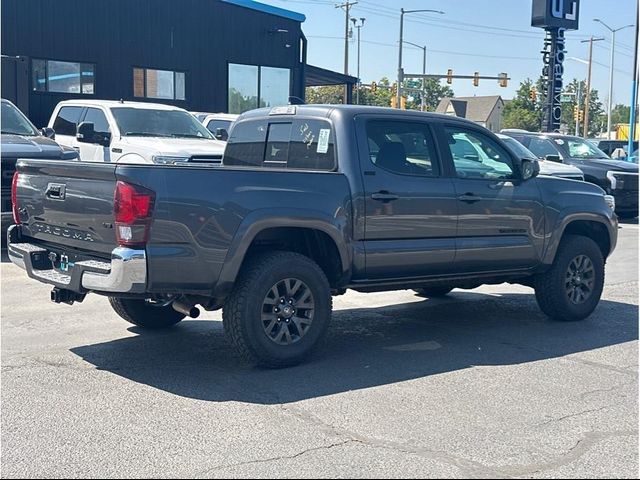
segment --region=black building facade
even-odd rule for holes
[[[305,19],[301,14],[248,0],[2,0],[1,30],[2,70],[2,97],[14,101],[38,127],[45,126],[57,102],[70,98],[115,99],[169,103],[189,110],[238,113],[253,108],[286,104],[293,99],[304,99],[306,43],[301,26]]]

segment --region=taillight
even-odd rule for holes
[[[11,194],[12,209],[14,224],[21,224],[19,213],[19,209],[17,201],[17,187],[19,176],[19,172],[15,171],[12,179]]]
[[[124,246],[141,246],[147,243],[151,221],[151,217],[155,199],[155,193],[145,188],[127,183],[122,181],[117,181],[114,197],[114,212],[117,240],[119,245]]]

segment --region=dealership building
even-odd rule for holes
[[[345,84],[355,84],[355,78],[308,65],[306,61],[307,41],[302,30],[305,15],[250,0],[28,0],[2,0],[1,34],[2,66],[2,96],[16,103],[38,127],[44,126],[57,103],[64,99],[85,98],[161,102],[175,105],[188,110],[237,113],[262,106],[271,106],[303,102],[306,86]]]

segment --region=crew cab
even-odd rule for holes
[[[211,133],[187,111],[177,107],[167,105],[139,102],[96,100],[68,100],[59,103],[54,110],[48,125],[55,130],[58,141],[77,150],[81,161],[94,162],[115,162],[158,164],[168,164],[184,162],[199,162],[220,163],[225,147],[225,143],[215,139]]]
[[[616,212],[620,217],[637,217],[639,209],[638,198],[639,172],[638,165],[634,163],[612,159],[590,142],[579,137],[554,133],[538,133],[505,131],[506,134],[514,138],[520,142],[537,156],[547,160],[575,166],[584,173],[585,181],[596,184],[615,198]]]
[[[76,151],[71,148],[59,145],[55,140],[55,132],[49,129],[40,132],[16,106],[8,100],[1,99],[1,169],[2,173],[1,194],[1,215],[2,245],[4,249],[7,228],[12,222],[11,185],[17,159],[23,157],[38,159],[74,159],[78,156]]]
[[[449,116],[372,107],[307,105],[257,110],[243,114],[233,125],[221,169],[196,164],[156,165],[20,161],[13,183],[15,222],[9,232],[9,258],[33,279],[53,286],[51,297],[54,302],[73,304],[91,293],[108,296],[116,313],[129,322],[147,329],[169,327],[204,310],[223,309],[223,327],[241,356],[251,362],[273,367],[292,365],[304,360],[328,331],[333,297],[351,289],[363,292],[411,289],[426,297],[446,296],[452,289],[507,282],[533,287],[542,312],[557,320],[579,320],[588,317],[598,304],[604,284],[604,263],[617,244],[617,219],[610,200],[597,185],[552,177],[538,177],[538,160],[517,158],[494,134],[473,122]],[[470,142],[483,152],[482,158],[465,158],[457,142]]]

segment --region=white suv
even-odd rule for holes
[[[226,143],[215,139],[212,134],[187,111],[173,106],[149,103],[99,100],[69,100],[58,103],[47,125],[56,131],[56,140],[61,144],[75,148],[79,153],[80,161],[172,164],[191,161],[200,162],[220,163]]]

